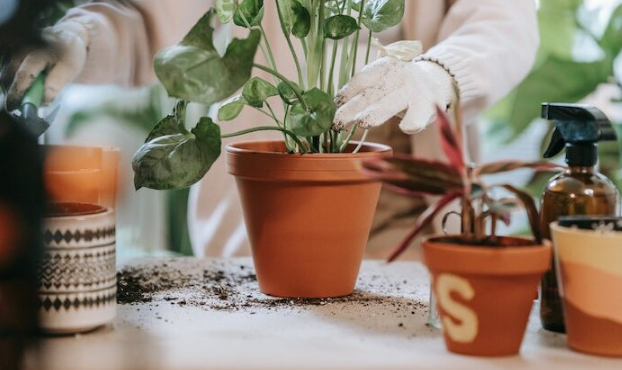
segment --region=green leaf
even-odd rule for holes
[[[346,15],[336,15],[326,19],[324,27],[324,36],[334,40],[338,40],[348,36],[355,32],[359,27],[356,19],[350,16]]]
[[[612,58],[614,58],[619,54],[622,47],[622,5],[619,5],[613,12],[606,27],[602,37],[601,36],[600,44],[601,48]]]
[[[293,34],[296,38],[305,38],[309,33],[311,25],[311,18],[308,10],[297,0],[279,0],[277,3],[278,11],[283,23],[286,32]]]
[[[264,103],[269,97],[279,95],[279,91],[273,85],[266,81],[258,77],[253,77],[246,83],[243,89],[242,94],[243,97],[249,105],[258,108],[262,108]]]
[[[260,25],[263,18],[264,12],[264,0],[243,0],[240,4],[233,18],[234,24],[243,27],[247,27],[245,20],[252,26],[256,26]]]
[[[156,55],[154,63],[156,75],[165,87],[170,96],[209,105],[229,97],[244,85],[250,77],[254,58],[261,36],[259,30],[252,30],[247,39],[234,39],[228,46],[224,56],[220,56],[213,44],[212,39],[214,30],[210,23],[216,13],[211,9],[192,29],[185,37],[180,44],[164,49]]]
[[[377,33],[383,31],[400,23],[403,17],[405,9],[405,0],[367,0],[364,5],[362,23],[370,30]]]
[[[543,101],[575,103],[592,92],[602,83],[606,82],[613,73],[613,62],[607,58],[593,62],[579,62],[563,59],[551,54],[543,63],[535,68],[530,74],[515,90],[506,102],[513,107],[507,116],[502,115],[490,117],[495,121],[495,125],[492,129],[509,140],[521,134],[530,124],[533,120],[540,117],[540,106]]]
[[[247,103],[243,96],[240,94],[229,99],[223,103],[218,112],[218,121],[229,121],[235,119],[241,112],[243,108]]]
[[[238,0],[216,0],[215,7],[219,20],[223,23],[227,23],[232,20],[238,8]]]
[[[185,130],[179,123],[176,118],[172,115],[168,115],[158,122],[151,131],[145,141],[145,143],[149,142],[159,137],[177,134]]]
[[[350,1],[350,5],[352,9],[358,12],[360,11],[361,5],[361,0],[348,0]]]
[[[336,111],[336,105],[330,95],[316,88],[313,88],[304,94],[304,98],[310,108],[307,110],[302,102],[298,101],[293,104],[287,119],[287,126],[290,131],[299,136],[316,136],[328,131],[331,127]]]
[[[277,86],[278,91],[281,98],[286,104],[291,105],[295,103],[298,99],[298,98],[294,90],[286,83],[281,81]]]
[[[220,128],[209,117],[202,117],[191,133],[180,127],[178,133],[157,137],[141,146],[133,158],[132,164],[135,174],[134,183],[137,190],[143,187],[159,190],[179,189],[187,187],[195,183],[201,179],[220,155],[221,147]]]

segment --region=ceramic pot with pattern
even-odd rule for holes
[[[562,226],[558,223],[552,223],[551,228],[554,245],[558,278],[563,305],[568,346],[575,350],[591,354],[609,356],[622,356],[622,230],[588,230]]]
[[[476,356],[503,356],[514,355],[519,352],[522,341],[541,277],[550,268],[552,246],[547,242],[537,245],[529,239],[514,237],[498,237],[501,246],[479,246],[456,242],[460,235],[431,237],[425,240],[423,246],[425,263],[432,276],[432,286],[435,296],[446,346],[450,352]]]
[[[100,205],[72,203],[51,203],[44,221],[43,239],[44,243],[44,254],[39,269],[39,310],[40,326],[44,331],[54,333],[71,333],[88,331],[112,321],[116,314],[116,270],[115,247],[115,212]]]

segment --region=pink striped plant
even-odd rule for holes
[[[548,171],[560,169],[558,165],[545,161],[497,161],[475,166],[466,163],[459,138],[459,132],[454,132],[447,116],[443,111],[437,108],[437,122],[443,151],[448,159],[446,162],[442,161],[413,158],[407,155],[399,154],[389,158],[367,160],[363,164],[363,171],[371,177],[382,181],[385,187],[402,195],[413,197],[435,196],[440,197],[438,201],[432,204],[421,214],[412,230],[390,256],[389,261],[396,259],[425,228],[453,201],[459,200],[462,206],[461,217],[462,233],[459,240],[466,244],[477,245],[500,246],[496,233],[496,225],[499,220],[509,225],[511,212],[519,207],[525,208],[532,233],[536,243],[541,241],[538,219],[538,212],[533,198],[526,192],[510,184],[486,184],[481,176],[528,168],[538,171]],[[497,197],[494,193],[501,188],[513,195],[509,197]],[[459,115],[455,115],[456,127],[461,127]],[[486,228],[490,219],[490,229]],[[444,216],[444,222],[450,213]]]

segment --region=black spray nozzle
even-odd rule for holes
[[[552,121],[555,127],[549,146],[543,156],[549,158],[558,154],[566,146],[567,150],[566,162],[572,166],[593,166],[597,160],[596,144],[600,141],[614,141],[618,139],[614,128],[605,114],[595,107],[587,105],[555,103],[542,103],[542,118]]]

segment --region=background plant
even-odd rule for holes
[[[354,131],[336,132],[331,130],[336,108],[333,96],[356,72],[360,32],[368,32],[365,63],[369,57],[373,33],[380,32],[398,24],[404,15],[405,0],[276,0],[279,21],[298,74],[293,80],[280,73],[262,24],[264,8],[264,0],[218,0],[214,9],[207,12],[178,44],[160,51],[155,58],[154,65],[156,74],[170,96],[180,100],[175,111],[157,124],[134,157],[135,188],[145,187],[162,190],[187,187],[202,178],[220,154],[221,139],[257,131],[274,130],[282,132],[288,151],[295,153],[336,153],[345,151]],[[271,126],[260,126],[234,133],[222,134],[218,125],[210,117],[203,117],[192,130],[186,130],[184,108],[188,101],[211,105],[228,98],[218,110],[218,121],[225,121],[235,119],[244,108],[259,110],[275,124]],[[250,30],[246,39],[234,39],[221,55],[216,45],[214,24],[217,20],[224,24],[230,23]],[[250,76],[254,68],[272,75],[272,81]],[[267,66],[253,62],[258,48],[267,60]],[[277,116],[274,104],[281,104],[283,113]],[[294,43],[299,43],[303,53],[297,53]]]
[[[388,260],[393,260],[403,253],[413,240],[417,236],[448,206],[455,200],[460,200],[462,210],[460,214],[462,231],[458,241],[472,245],[501,246],[496,234],[496,225],[499,220],[509,225],[512,211],[522,206],[526,211],[533,236],[537,243],[541,241],[538,218],[538,212],[534,200],[527,192],[509,184],[487,184],[484,180],[484,176],[527,168],[538,170],[551,170],[560,168],[556,165],[545,161],[498,161],[475,166],[465,162],[459,138],[450,124],[449,120],[442,110],[437,109],[438,118],[436,123],[440,129],[440,141],[444,152],[448,159],[447,162],[415,158],[405,155],[397,155],[391,158],[381,158],[366,160],[363,164],[364,171],[371,177],[382,181],[387,188],[405,196],[417,197],[432,196],[441,197],[438,201],[429,206],[418,219],[412,231],[408,234]],[[459,114],[455,114],[456,130],[460,130]],[[509,196],[498,195],[507,192]],[[442,222],[446,222],[447,214]]]

